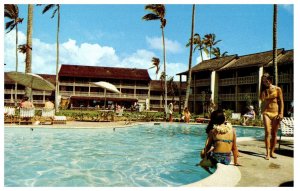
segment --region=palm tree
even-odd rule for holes
[[[54,9],[53,13],[51,17],[51,18],[55,18],[54,17],[57,12],[57,34],[56,38],[57,44],[56,49],[57,53],[56,62],[56,82],[55,101],[55,109],[57,113],[58,111],[58,97],[59,93],[58,78],[59,59],[59,39],[60,21],[60,5],[58,4],[49,4],[45,6],[42,12],[43,14],[50,10],[50,9]]]
[[[17,49],[18,45],[18,24],[23,22],[23,18],[19,18],[19,10],[17,5],[15,4],[5,4],[4,16],[10,19],[11,20],[7,22],[5,26],[6,31],[7,30],[9,29],[8,33],[14,29],[15,27],[16,31],[16,48],[15,52],[16,60],[16,72],[18,72],[18,53]],[[17,104],[17,81],[15,84],[15,107]]]
[[[28,4],[28,13],[27,30],[27,36],[26,51],[26,56],[25,63],[26,61],[25,69],[25,73],[31,73],[32,69],[32,37],[33,19],[33,6],[32,4]],[[31,95],[32,95],[31,92],[32,91],[31,88],[26,87],[25,94],[26,95],[31,97],[30,99],[32,99]]]
[[[168,83],[167,81],[168,87],[168,93],[172,96],[172,100],[176,99],[175,98],[175,96],[178,91],[178,86],[174,81],[174,76],[172,76],[168,78]]]
[[[207,51],[206,46],[205,48],[204,43],[203,41],[198,33],[196,33],[195,35],[194,33],[193,44],[197,46],[194,47],[194,53],[197,48],[200,52],[201,60],[202,63],[203,59],[203,51]],[[186,47],[189,47],[191,43],[191,38],[188,43],[187,42]]]
[[[210,60],[211,58],[212,52],[212,48],[219,42],[222,40],[217,40],[216,42],[215,38],[216,40],[216,35],[212,33],[210,34],[206,34],[203,40],[204,40],[204,42],[205,46],[209,48],[210,49],[205,51],[208,56],[209,54]]]
[[[189,60],[188,73],[187,86],[186,91],[186,95],[184,104],[184,108],[188,107],[188,103],[190,91],[190,87],[192,75],[192,69],[191,71],[192,62],[193,46],[193,41],[194,37],[193,39],[194,33],[194,26],[195,4],[193,4],[192,11],[192,20],[191,35],[190,52]]]
[[[153,56],[152,61],[153,66],[148,69],[156,68],[156,78],[157,80],[157,76],[160,68],[159,63],[160,65],[160,59],[155,57],[154,58]]]
[[[273,12],[273,60],[274,70],[275,84],[277,87],[278,83],[278,76],[277,59],[277,12],[278,14],[277,4],[274,4],[273,9],[274,9]]]
[[[227,55],[228,52],[227,51],[221,54],[220,49],[219,47],[215,47],[217,48],[213,47],[212,50],[212,54],[217,58],[219,58]]]
[[[166,14],[165,6],[162,4],[149,4],[145,6],[145,9],[151,12],[152,13],[146,14],[146,15],[142,17],[142,19],[147,21],[156,20],[160,20],[161,24],[162,36],[163,50],[164,68],[164,74],[165,80],[164,78],[165,94],[165,113],[167,110],[167,89],[166,70],[166,58],[165,43],[164,32],[164,28],[166,25],[165,12]]]

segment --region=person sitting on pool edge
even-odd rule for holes
[[[235,129],[233,129],[231,124],[225,121],[225,116],[223,110],[217,110],[212,112],[210,124],[214,126],[209,132],[202,157],[204,158],[199,164],[200,166],[209,171],[209,167],[216,166],[217,162],[228,166],[231,162],[231,153],[233,153],[234,165],[239,166],[238,160],[238,150],[236,142],[236,133]]]

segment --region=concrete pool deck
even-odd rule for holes
[[[218,168],[214,174],[198,182],[187,185],[185,186],[220,187],[269,187],[290,186],[294,186],[294,143],[293,139],[284,137],[280,150],[276,149],[277,159],[270,158],[270,160],[264,160],[265,150],[264,141],[248,138],[238,138],[238,147],[240,155],[238,161],[243,166],[225,165],[218,165]],[[131,126],[138,123],[136,121],[126,126],[124,121],[116,122],[86,122],[68,121],[67,124],[55,125],[55,128],[119,128]],[[12,127],[53,128],[53,125],[15,125],[5,124],[6,127]]]

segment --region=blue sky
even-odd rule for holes
[[[106,5],[100,4],[88,5],[62,4],[61,9],[60,52],[60,64],[73,64],[99,66],[140,68],[148,69],[152,65],[150,60],[154,56],[159,58],[163,64],[160,21],[144,21],[140,18],[149,12],[144,9],[145,4],[122,4]],[[272,50],[272,28],[273,4],[245,4],[241,5],[233,4],[204,4],[196,5],[195,32],[201,35],[212,33],[216,34],[217,40],[223,40],[217,45],[223,52],[227,51],[229,55],[235,54],[242,55]],[[173,76],[188,69],[189,49],[185,47],[191,32],[191,20],[192,4],[166,4],[166,14],[167,24],[165,28],[165,32],[167,55],[167,76]],[[52,11],[42,15],[42,7],[34,6],[33,41],[33,61],[32,72],[37,73],[44,73],[55,74],[56,52],[56,31],[57,17],[51,19]],[[294,5],[278,5],[278,48],[294,49]],[[14,44],[15,32],[4,34],[4,53],[5,71],[15,70]],[[26,41],[27,5],[19,5],[20,15],[24,20],[19,27],[19,40],[23,45]],[[19,55],[19,71],[24,71],[24,55]],[[193,56],[193,66],[200,62],[199,52],[195,52]],[[155,69],[150,69],[149,73],[152,79],[156,78]]]

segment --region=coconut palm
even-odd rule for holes
[[[219,42],[222,40],[217,40],[216,42],[216,35],[212,33],[208,34],[205,35],[203,41],[204,39],[204,44],[206,48],[208,48],[210,49],[206,49],[205,54],[206,52],[207,56],[208,54],[211,60],[212,51],[212,48]]]
[[[146,15],[142,17],[142,19],[147,21],[156,20],[160,20],[161,24],[162,35],[163,51],[164,69],[164,74],[166,74],[166,59],[165,42],[164,33],[164,29],[166,25],[165,12],[166,14],[165,6],[162,4],[149,4],[145,6],[145,9],[151,12],[152,13],[146,14]],[[165,113],[167,110],[167,81],[168,80],[164,79],[165,85],[164,83],[165,89],[164,87],[165,91]],[[163,76],[166,78],[166,75]]]
[[[33,6],[32,4],[28,4],[28,11],[27,28],[27,41],[25,46],[26,46],[25,50],[26,50],[25,68],[25,72],[27,73],[31,73],[32,69],[32,37],[33,19]],[[31,88],[26,87],[25,91],[25,95],[30,96],[32,95],[31,92],[32,91]],[[30,99],[32,99],[31,97]]]
[[[192,61],[193,47],[193,41],[194,37],[193,39],[194,33],[194,26],[195,4],[193,4],[192,9],[192,21],[191,32],[191,36],[190,51],[189,62],[188,71],[187,86],[186,91],[186,95],[184,104],[184,108],[188,107],[188,103],[190,92],[190,87],[192,75],[192,68],[191,70],[192,65]]]
[[[274,70],[275,84],[277,87],[278,83],[278,76],[277,59],[277,12],[278,14],[277,4],[274,4],[273,9],[273,62]]]
[[[203,51],[205,51],[206,47],[205,48],[204,43],[203,41],[198,33],[196,33],[195,35],[194,33],[193,44],[197,46],[194,47],[194,53],[197,49],[200,51],[201,63],[203,60]],[[186,47],[189,47],[191,43],[191,38],[188,43],[187,42]]]
[[[227,51],[221,54],[220,49],[219,47],[215,47],[217,48],[213,47],[212,50],[212,54],[217,58],[219,58],[227,55],[228,52]]]
[[[156,68],[156,80],[157,78],[158,73],[160,68],[160,67],[159,63],[160,65],[160,59],[155,57],[154,58],[153,56],[152,61],[153,66],[148,69]]]
[[[55,101],[55,109],[57,113],[58,111],[58,98],[59,92],[58,81],[58,77],[59,59],[59,40],[60,22],[60,5],[58,4],[49,4],[45,6],[42,12],[43,14],[47,12],[52,9],[54,9],[53,13],[52,14],[51,18],[55,18],[54,17],[57,12],[57,34],[56,38],[57,44],[56,49],[57,53],[56,62],[56,82]]]
[[[16,47],[15,51],[16,61],[16,67],[15,71],[18,72],[18,53],[17,49],[18,45],[18,24],[23,22],[23,18],[19,18],[19,12],[18,5],[14,4],[5,4],[4,9],[4,16],[9,19],[10,19],[5,25],[5,29],[9,31],[7,33],[11,32],[15,27],[16,35]],[[17,105],[17,83],[15,83],[15,105]]]
[[[180,90],[178,90],[178,85],[176,84],[174,80],[174,76],[172,76],[168,78],[168,83],[167,81],[168,87],[168,93],[172,96],[172,100],[176,99],[175,98],[176,93]]]

